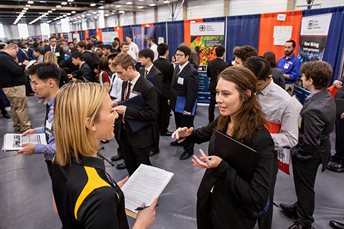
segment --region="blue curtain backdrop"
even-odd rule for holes
[[[168,28],[168,32],[167,30],[168,36],[168,42],[167,42],[169,46],[169,57],[171,61],[171,56],[176,54],[175,53],[177,48],[180,43],[184,42],[184,21],[175,21],[171,22],[167,22]]]
[[[125,41],[125,36],[128,35],[133,36],[131,26],[129,25],[127,26],[123,26],[123,41],[121,42]]]
[[[80,30],[81,31],[78,31],[80,38],[80,40],[85,40],[84,31]]]
[[[158,45],[158,39],[159,37],[163,37],[164,39],[164,43],[166,43],[166,22],[158,22],[160,23],[155,23],[154,26],[155,30],[154,34],[155,32],[154,39],[155,37],[155,41]]]
[[[245,16],[232,16],[227,18],[228,22],[227,27],[227,33],[226,58],[227,62],[230,62],[234,57],[233,52],[233,48],[236,46],[246,45],[250,45],[254,47],[258,50],[259,29],[260,23],[260,15],[249,15]]]
[[[89,38],[94,35],[96,35],[96,29],[89,29]]]

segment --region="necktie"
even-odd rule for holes
[[[48,116],[50,108],[50,106],[48,104],[47,102],[46,107],[46,113],[44,121],[45,119],[44,124],[44,126],[43,124],[45,131],[44,130],[45,133],[46,140],[48,143],[48,134],[46,128],[46,124],[48,120]]]
[[[52,50],[53,53],[55,53],[55,47],[53,47]]]
[[[145,73],[144,76],[145,78],[148,74],[148,69],[145,69]]]
[[[132,85],[129,81],[128,84],[128,88],[126,96],[125,95],[125,100],[129,99],[130,94],[131,90],[131,85]]]

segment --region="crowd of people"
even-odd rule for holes
[[[116,165],[116,169],[127,169],[129,176],[142,164],[151,165],[150,156],[160,153],[159,144],[160,136],[172,136],[175,140],[169,145],[183,147],[179,160],[191,159],[194,166],[206,170],[197,193],[197,228],[253,228],[257,224],[260,229],[270,229],[272,225],[274,190],[278,169],[278,160],[286,154],[291,155],[295,188],[297,199],[293,205],[280,204],[281,213],[295,221],[289,229],[311,229],[315,204],[314,186],[319,165],[336,172],[344,172],[344,166],[343,126],[344,113],[337,115],[333,97],[344,98],[343,80],[335,80],[332,85],[337,93],[332,95],[327,91],[332,75],[332,67],[324,61],[311,61],[302,65],[294,53],[296,42],[288,39],[285,44],[285,56],[277,61],[274,53],[268,52],[259,57],[256,49],[250,45],[238,46],[233,49],[234,58],[229,64],[224,61],[226,50],[222,45],[215,48],[216,59],[208,61],[207,72],[210,82],[209,89],[211,96],[208,113],[208,125],[194,129],[194,120],[197,113],[197,100],[199,80],[197,53],[182,42],[171,56],[168,44],[162,43],[157,45],[152,37],[147,39],[148,48],[140,50],[128,34],[123,42],[115,37],[112,44],[104,44],[92,36],[89,40],[68,42],[51,36],[48,41],[12,41],[1,45],[0,60],[1,75],[0,86],[10,103],[14,131],[25,134],[46,133],[47,145],[27,143],[17,152],[24,155],[43,154],[52,182],[54,197],[63,228],[128,228],[124,205],[124,198],[121,188],[128,178],[116,183],[106,171],[103,160],[98,158],[99,145],[115,137],[118,147],[111,160],[121,162]],[[256,159],[251,180],[245,179],[224,159],[215,152],[215,131],[221,132],[256,150]],[[46,102],[46,114],[43,127],[32,128],[29,118],[26,96],[34,94]],[[134,228],[147,228],[154,222],[156,201],[139,212]],[[310,93],[301,110],[297,109],[297,100],[293,98],[294,86],[301,80],[302,84]],[[194,145],[210,141],[207,155],[202,150],[200,158],[194,155]],[[336,154],[331,157],[330,135],[336,127]],[[169,130],[171,110],[175,120],[174,132]],[[10,118],[1,99],[0,107],[4,118]],[[332,228],[344,228],[340,222],[331,221]],[[215,117],[215,103],[218,107],[219,116]],[[169,56],[175,57],[175,62],[169,62]]]

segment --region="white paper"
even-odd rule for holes
[[[144,203],[148,206],[152,204],[152,203],[163,191],[172,178],[174,174],[159,168],[142,164],[141,164],[137,170],[131,175],[129,179],[122,188],[125,198],[125,208],[135,213],[139,213],[135,209],[139,207]]]
[[[46,145],[47,144],[45,134],[34,134],[23,136],[21,135],[23,134],[5,134],[4,137],[3,150],[6,151],[13,151],[18,150],[20,149],[22,144],[25,143],[42,144]]]
[[[274,37],[274,45],[284,45],[286,41],[290,39],[292,35],[292,26],[274,26],[273,39]]]

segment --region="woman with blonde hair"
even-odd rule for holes
[[[247,69],[239,67],[230,67],[220,73],[218,83],[216,89],[216,101],[218,104],[220,116],[207,126],[195,130],[186,127],[177,129],[173,134],[172,137],[184,139],[189,142],[200,143],[209,141],[209,156],[206,156],[202,150],[200,158],[194,155],[192,161],[197,168],[205,168],[206,170],[198,190],[197,197],[197,221],[198,229],[254,228],[257,220],[266,210],[268,205],[270,185],[272,174],[272,168],[274,161],[273,152],[274,148],[273,141],[268,131],[265,127],[266,122],[260,106],[255,96],[256,88],[256,79],[252,72]],[[221,132],[250,147],[256,151],[256,159],[251,178],[243,177],[232,167],[230,162],[218,156],[220,152],[215,152],[215,132],[216,130]],[[239,154],[243,152],[231,152],[231,149],[227,149],[230,154]]]
[[[84,83],[74,82],[65,85],[59,92],[56,97],[54,109],[54,131],[57,151],[55,160],[52,171],[52,179],[53,191],[59,215],[64,229],[71,228],[98,228],[123,229],[129,228],[125,212],[124,197],[120,187],[126,182],[127,178],[117,183],[115,182],[105,170],[104,161],[96,157],[99,147],[99,142],[103,139],[111,140],[113,137],[114,122],[118,115],[114,109],[109,95],[100,84],[92,83]],[[139,212],[138,216],[133,228],[148,228],[154,221],[156,200],[152,205]]]
[[[61,76],[60,75],[60,80],[59,87],[61,88],[62,86],[70,81],[67,75],[67,74],[64,69],[60,68],[58,64],[58,60],[55,54],[56,53],[50,52],[52,51],[47,51],[44,55],[43,59],[44,63],[51,63],[56,64],[59,68]]]

